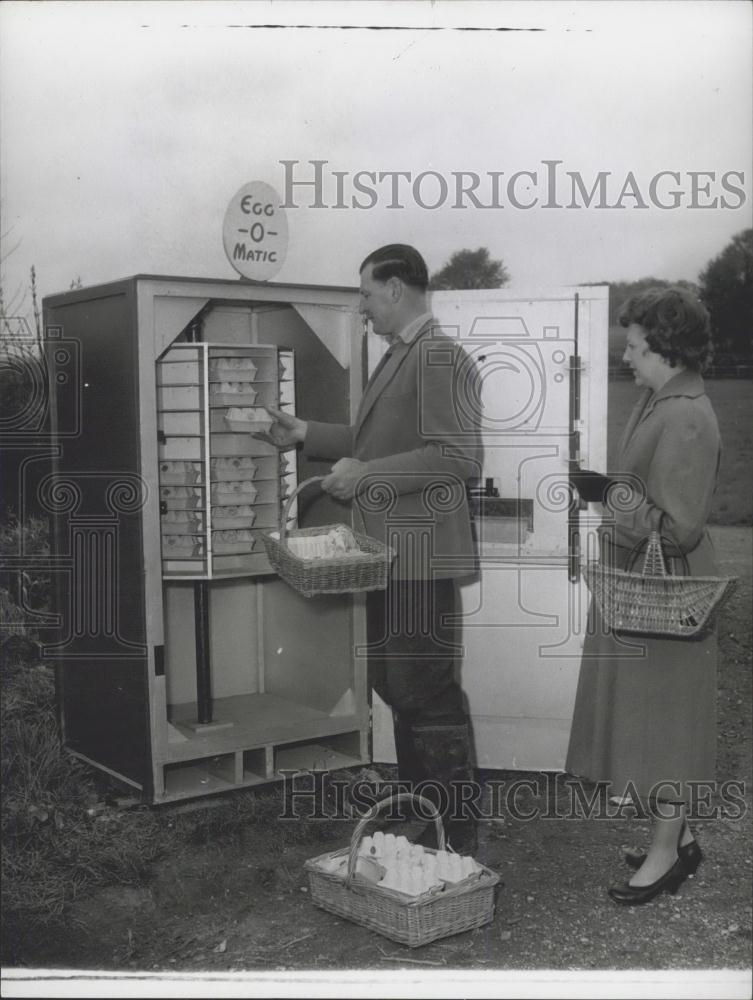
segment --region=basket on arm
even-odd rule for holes
[[[344,525],[332,525],[287,531],[287,521],[292,503],[298,493],[308,485],[322,481],[322,476],[305,479],[288,498],[283,509],[278,537],[266,531],[261,535],[271,567],[292,587],[307,597],[319,594],[333,594],[385,589],[394,551],[383,543],[364,534],[353,532]],[[305,558],[291,551],[290,539],[312,539],[330,534],[334,529],[344,529],[356,540],[357,548],[340,554]]]
[[[359,863],[364,863],[359,851],[364,830],[386,807],[402,801],[418,804],[424,815],[433,816],[437,834],[438,850],[423,848],[424,853],[439,858],[445,847],[444,830],[437,809],[426,799],[408,792],[388,797],[376,803],[358,823],[353,833],[349,847],[312,858],[304,863],[308,873],[312,902],[323,909],[371,929],[392,940],[415,948],[435,940],[481,926],[491,921],[494,914],[494,887],[500,880],[494,872],[474,861],[472,873],[455,882],[441,880],[433,889],[414,896],[380,885],[359,873]]]
[[[668,575],[660,535],[654,531],[649,534],[642,572],[611,568],[600,563],[590,563],[584,570],[584,576],[606,626],[616,632],[679,638],[698,638],[712,627],[714,613],[735,589],[736,577],[701,577]],[[682,555],[685,572],[689,573],[687,559]]]

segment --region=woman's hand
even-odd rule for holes
[[[578,466],[570,473],[570,480],[577,490],[582,500],[589,502],[603,502],[610,485],[608,477],[589,469],[583,469]]]
[[[281,450],[288,450],[305,441],[307,429],[307,422],[270,406],[263,407],[275,419],[269,431],[252,435],[253,437],[271,444]]]

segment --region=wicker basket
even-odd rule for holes
[[[590,563],[584,570],[584,576],[604,622],[611,630],[622,633],[682,638],[699,638],[712,627],[714,613],[734,590],[736,579],[731,577],[697,577],[668,575],[660,538],[656,531],[649,535],[642,573],[611,568],[599,563]]]
[[[319,594],[336,594],[385,589],[387,583],[394,550],[379,541],[364,534],[352,532],[362,553],[345,557],[304,559],[294,554],[286,543],[287,537],[302,537],[328,534],[335,525],[287,531],[287,521],[291,505],[297,494],[309,484],[322,481],[323,477],[313,477],[302,482],[287,500],[282,514],[279,540],[266,532],[261,535],[271,567],[292,587],[307,597]]]
[[[476,928],[492,921],[494,913],[494,888],[500,880],[495,873],[476,862],[478,871],[464,880],[412,897],[370,882],[356,874],[359,847],[364,829],[385,807],[402,800],[416,802],[430,815],[434,813],[439,851],[445,848],[444,831],[441,820],[429,801],[407,793],[382,799],[360,820],[354,831],[349,848],[321,855],[306,862],[312,900],[314,904],[330,912],[373,930],[394,941],[413,947],[419,947],[435,940]],[[323,862],[348,856],[347,874],[327,872],[321,866]]]

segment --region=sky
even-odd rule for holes
[[[483,246],[506,263],[514,290],[646,277],[692,280],[735,234],[751,225],[753,142],[752,8],[747,2],[425,3],[204,3],[6,2],[0,5],[0,197],[4,296],[22,295],[33,263],[42,295],[66,289],[75,278],[88,286],[138,273],[235,278],[221,241],[224,213],[240,187],[261,180],[285,195],[285,160],[298,160],[294,179],[312,178],[311,160],[324,160],[323,208],[313,208],[311,188],[294,188],[287,257],[273,281],[355,285],[362,257],[385,242],[414,242],[435,271],[458,249]],[[360,171],[410,173],[393,200],[389,179],[376,185],[376,205],[353,208],[353,177]],[[478,202],[456,207],[453,191],[457,172],[479,175]],[[570,174],[591,189],[605,171],[605,191],[584,205]],[[333,171],[343,172],[344,207],[337,210]],[[545,161],[557,161],[557,187],[550,193]]]

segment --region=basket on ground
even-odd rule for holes
[[[642,573],[617,569],[598,563],[590,563],[584,570],[584,577],[606,626],[614,631],[625,633],[680,638],[699,638],[713,626],[713,616],[734,590],[737,579],[730,577],[710,577],[674,576],[668,574],[659,535],[653,532],[649,535]]]
[[[494,915],[494,888],[500,880],[495,873],[476,862],[476,872],[462,881],[411,898],[400,892],[380,886],[357,875],[358,850],[365,827],[387,806],[402,801],[416,802],[428,814],[434,813],[439,850],[444,850],[445,844],[442,823],[432,804],[425,799],[407,793],[380,800],[356,825],[349,848],[321,855],[306,862],[312,902],[323,909],[373,930],[390,939],[412,947],[419,947],[435,940],[476,928],[490,922]],[[345,873],[324,870],[322,866],[332,859],[347,857],[348,861]],[[425,848],[426,853],[438,853]]]
[[[321,481],[322,477],[313,477],[302,482],[287,500],[282,514],[279,539],[267,532],[261,535],[271,567],[292,587],[307,597],[319,594],[333,594],[385,589],[394,552],[390,547],[364,534],[352,532],[359,550],[337,556],[311,559],[303,558],[291,551],[288,539],[327,535],[335,528],[347,528],[343,525],[332,525],[287,531],[287,521],[291,505],[297,494],[307,485]]]

